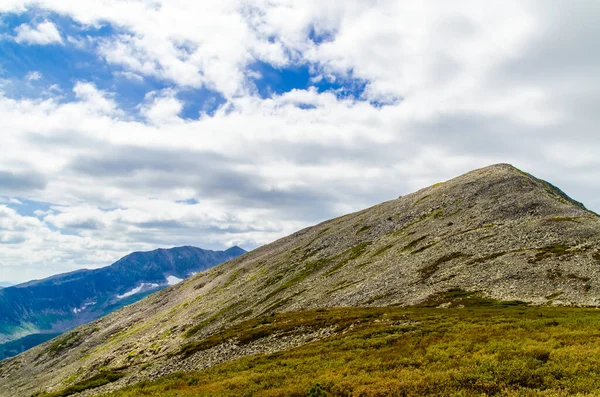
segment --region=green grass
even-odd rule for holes
[[[56,339],[49,347],[46,352],[47,354],[52,355],[56,355],[74,346],[82,341],[83,337],[77,332],[71,332],[61,337]],[[93,333],[97,331],[93,331]]]
[[[219,292],[225,289],[230,286],[233,282],[235,282],[238,277],[242,271],[242,269],[239,269],[235,271],[230,278],[222,287],[217,290],[217,292]]]
[[[347,263],[356,259],[363,255],[366,251],[368,247],[373,243],[371,242],[362,242],[350,248],[343,253],[343,254],[339,256],[343,258],[338,261],[338,262],[327,271],[327,275],[330,275],[337,271],[347,264]]]
[[[455,259],[467,256],[466,254],[459,252],[455,252],[442,256],[432,263],[423,267],[419,269],[419,273],[422,279],[424,280],[430,277],[437,272],[440,266],[445,263]]]
[[[114,382],[123,377],[122,372],[107,370],[109,371],[103,371],[96,375],[88,379],[76,383],[62,390],[50,393],[36,393],[31,396],[34,397],[64,397],[95,388]]]
[[[282,283],[279,282],[284,279],[286,275],[280,273],[269,279],[265,284],[265,288],[280,283],[278,287],[267,294],[262,298],[261,303],[269,300],[278,294],[301,282],[309,276],[329,266],[330,266],[327,272],[327,276],[339,270],[349,262],[357,259],[363,255],[372,242],[363,242],[349,248],[340,254],[330,257],[324,257],[305,264],[300,271],[294,274],[291,278]]]
[[[439,218],[443,217],[443,216],[445,212],[443,209],[437,209],[433,211],[429,214],[429,217],[432,217],[436,219]]]
[[[415,201],[413,205],[416,205],[420,203],[430,197],[430,195],[426,195],[422,197]]]
[[[499,302],[458,290],[452,290],[419,307],[403,308],[343,308],[280,314],[247,321],[221,334],[199,341],[195,348],[202,351],[236,336],[242,345],[276,332],[293,333],[301,326],[316,328],[332,325],[343,331],[334,336],[293,349],[272,354],[247,357],[221,364],[201,372],[171,374],[152,382],[147,381],[112,393],[112,397],[156,396],[174,397],[195,396],[388,396],[421,396],[425,395],[474,396],[493,395],[514,396],[597,395],[600,388],[600,311],[594,309],[549,307],[529,307],[517,302]],[[439,309],[427,306],[450,301],[465,308]]]
[[[362,227],[358,230],[357,234],[359,234],[369,230],[373,227],[369,225],[366,225]]]
[[[536,263],[550,257],[555,256],[561,256],[569,253],[568,252],[570,247],[562,244],[555,245],[538,248],[536,255],[531,259],[530,258],[529,263]]]
[[[230,305],[218,311],[206,319],[202,321],[188,330],[184,335],[187,338],[191,337],[197,333],[202,329],[217,319],[238,307],[245,303],[245,300],[241,300]]]
[[[480,257],[474,259],[469,262],[469,264],[477,264],[484,263],[491,260],[498,258],[505,255],[509,253],[511,251],[501,251],[503,252],[498,252],[490,254]]]
[[[322,258],[309,263],[305,264],[301,271],[293,277],[287,281],[283,283],[272,291],[264,296],[260,303],[265,302],[269,300],[276,295],[304,280],[306,278],[312,274],[322,269],[328,265],[332,260],[332,258]],[[268,280],[267,284],[270,285],[274,284],[278,282],[286,275],[281,275],[281,278],[278,279],[271,284],[268,284],[270,281]]]
[[[548,221],[559,222],[567,222],[580,223],[578,219],[582,218],[580,217],[551,217],[553,218],[548,218]]]
[[[440,242],[438,241],[434,241],[430,243],[425,245],[422,247],[411,252],[411,254],[417,254],[422,252],[438,244]]]
[[[429,235],[424,235],[410,242],[401,249],[402,252],[410,251],[414,249],[421,241],[425,240],[428,236]]]
[[[383,254],[396,245],[394,244],[390,244],[385,246],[384,246],[376,251],[370,256],[373,258],[374,258]]]

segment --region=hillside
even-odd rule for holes
[[[275,330],[268,327],[280,313],[342,307],[407,306],[434,301],[436,306],[452,306],[452,300],[437,299],[450,291],[472,291],[492,302],[517,300],[539,305],[599,305],[600,279],[597,269],[600,262],[600,218],[553,186],[511,166],[502,164],[474,171],[397,199],[305,229],[204,272],[89,324],[80,327],[14,358],[2,362],[0,368],[0,388],[9,396],[23,396],[38,391],[65,391],[62,396],[91,385],[109,384],[81,394],[91,395],[180,371],[200,370],[243,357],[277,352],[340,334],[354,322],[330,323],[324,320],[304,323],[283,318]],[[231,328],[257,318],[248,338]]]
[[[135,302],[148,295],[189,276],[240,255],[246,251],[236,246],[225,251],[213,251],[192,247],[179,247],[171,249],[160,249],[149,252],[136,252],[126,256],[110,266],[93,270],[82,270],[25,283],[0,290],[0,344],[0,359],[45,341],[59,333],[107,314],[121,307]]]
[[[597,396],[600,388],[600,317],[595,309],[538,306],[528,307],[474,298],[461,294],[453,308],[441,309],[434,306],[365,308],[338,308],[286,313],[254,319],[234,327],[233,331],[242,336],[238,346],[250,345],[252,336],[290,335],[290,326],[335,328],[336,332],[301,346],[273,353],[251,355],[223,363],[202,371],[171,374],[151,382],[141,382],[105,396],[118,397],[279,396],[488,396]],[[222,341],[218,336],[205,340],[206,347]]]

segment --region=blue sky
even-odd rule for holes
[[[11,81],[13,86],[8,91],[13,98],[38,97],[40,85],[46,87],[55,85],[61,92],[65,101],[74,100],[72,90],[76,83],[82,81],[93,83],[98,89],[110,91],[118,106],[132,116],[137,116],[136,108],[150,92],[172,88],[172,83],[152,76],[133,78],[127,76],[128,69],[109,64],[98,52],[99,43],[125,31],[121,28],[113,25],[108,21],[101,21],[96,25],[88,26],[66,16],[35,7],[21,13],[3,13],[0,35],[10,37],[21,26],[50,22],[55,25],[64,41],[47,44],[17,42],[9,39],[0,41],[0,70],[2,78]],[[333,92],[338,98],[350,98],[354,100],[366,100],[363,95],[367,80],[353,77],[351,69],[340,75],[333,75],[326,78],[318,78],[322,73],[317,64],[306,61],[295,62],[284,65],[274,65],[257,59],[247,65],[244,72],[249,75],[248,82],[255,94],[264,99],[296,89],[303,90],[313,87],[319,92]],[[205,86],[197,87],[179,87],[176,97],[184,103],[180,116],[186,119],[198,119],[201,112],[211,116],[217,108],[226,103],[226,99],[219,91]],[[319,35],[313,29],[308,32],[308,39],[315,43],[325,43],[331,36],[327,34]],[[31,81],[31,73],[39,72],[39,80]]]
[[[17,282],[81,268],[105,266],[131,251],[188,244],[219,250],[237,244],[248,250],[320,221],[384,201],[479,167],[506,161],[555,184],[599,213],[598,108],[600,104],[599,59],[593,39],[599,35],[599,9],[593,2],[557,3],[554,9],[539,3],[489,1],[483,8],[473,1],[453,3],[399,1],[395,2],[331,1],[324,8],[321,2],[205,2],[131,1],[101,3],[14,0],[0,5],[0,126],[3,142],[0,152],[0,280]]]

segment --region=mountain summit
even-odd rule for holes
[[[203,369],[232,358],[296,346],[328,334],[328,329],[300,338],[276,336],[261,344],[257,341],[245,348],[224,344],[216,346],[207,342],[244,320],[279,312],[333,307],[410,305],[417,304],[446,291],[475,291],[483,296],[500,300],[518,300],[535,304],[599,305],[600,281],[600,218],[553,186],[505,163],[476,170],[391,201],[305,229],[225,263],[87,325],[82,326],[56,339],[3,363],[0,369],[0,388],[15,396],[42,390],[58,390],[97,375],[101,368],[119,372],[114,382],[93,391],[99,392],[177,371]]]

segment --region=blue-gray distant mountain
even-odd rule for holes
[[[246,251],[236,246],[223,251],[214,251],[187,246],[168,249],[160,249],[148,252],[136,252],[126,256],[110,266],[98,269],[77,271],[0,289],[0,360],[17,353],[78,325],[91,321],[119,308],[137,301],[150,294],[197,273],[244,254]]]
[[[0,289],[8,287],[14,285],[14,284],[7,282],[0,282]]]

